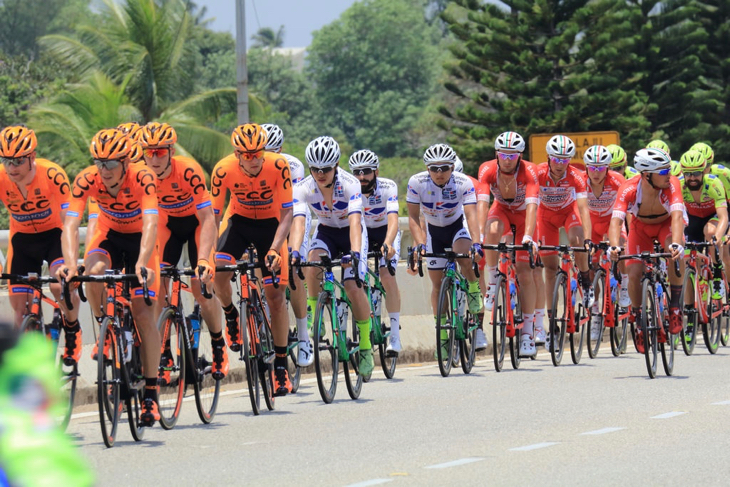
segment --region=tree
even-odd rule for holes
[[[436,26],[429,26],[425,20],[422,2],[413,0],[365,0],[354,4],[337,20],[316,32],[309,50],[307,73],[315,87],[315,108],[317,123],[339,128],[356,148],[370,148],[383,157],[409,153],[412,149],[403,138],[417,122],[436,86],[436,77],[440,69],[439,53],[436,47],[440,35]]]
[[[285,29],[283,25],[275,32],[271,27],[265,27],[261,28],[251,37],[254,42],[252,47],[277,48],[282,47],[284,43],[284,33]]]

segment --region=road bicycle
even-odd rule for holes
[[[600,335],[594,340],[591,336],[592,332],[587,333],[587,347],[590,358],[596,358],[602,342],[605,328],[608,328],[612,354],[617,357],[626,352],[630,314],[630,307],[620,307],[618,301],[620,290],[620,284],[611,271],[611,262],[608,252],[610,245],[606,242],[599,242],[595,248],[600,252],[598,267],[595,272],[593,283],[594,292],[596,301],[591,311],[591,328],[596,322]]]
[[[387,379],[392,379],[396,369],[398,354],[389,356],[386,352],[388,341],[390,334],[390,327],[382,320],[383,302],[386,296],[386,292],[380,280],[380,261],[384,253],[388,253],[388,246],[383,244],[383,252],[378,251],[368,253],[368,259],[374,259],[374,265],[372,270],[368,265],[363,283],[370,304],[371,318],[371,341],[373,349],[377,348],[380,359],[381,367]],[[386,260],[387,269],[391,276],[395,276],[395,269],[391,260]]]

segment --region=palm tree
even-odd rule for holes
[[[278,48],[283,46],[284,40],[284,26],[282,25],[276,32],[271,28],[267,27],[261,28],[252,36],[252,40],[255,40],[252,47],[273,48]]]

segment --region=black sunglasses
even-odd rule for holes
[[[27,157],[12,158],[8,158],[4,157],[0,158],[3,164],[7,166],[11,166],[15,167],[20,166],[24,164],[28,161],[28,157],[26,156]]]
[[[452,169],[453,169],[453,165],[449,164],[445,164],[447,165],[433,165],[428,167],[428,171],[433,173],[446,172]]]
[[[334,167],[326,167],[318,168],[310,167],[310,171],[312,174],[316,173],[323,174],[327,174],[334,170]]]
[[[360,169],[354,169],[353,174],[357,176],[362,175],[369,175],[373,174],[374,170],[371,168],[364,168]]]

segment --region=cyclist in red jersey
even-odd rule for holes
[[[653,241],[657,240],[672,253],[672,260],[680,262],[680,275],[684,274],[684,229],[687,223],[686,212],[679,179],[671,174],[671,160],[665,151],[648,148],[639,150],[634,157],[635,168],[640,172],[640,176],[628,180],[620,187],[609,230],[611,258],[617,259],[621,250],[619,246],[622,227],[628,212],[634,216],[630,224],[627,248],[627,253],[634,254],[653,250]],[[670,333],[675,334],[681,332],[683,319],[681,308],[682,278],[675,273],[674,266],[668,266],[668,277],[670,282],[671,294],[669,310],[670,316]],[[628,264],[629,284],[629,294],[631,299],[632,313],[636,323],[640,323],[641,283],[644,266],[641,260],[629,260]],[[642,330],[638,330],[637,345],[639,351],[643,352]],[[660,328],[660,339],[664,333]]]
[[[79,227],[87,199],[92,198],[98,203],[99,214],[95,232],[86,251],[85,259],[86,273],[92,275],[104,274],[107,269],[126,269],[138,275],[138,281],[132,283],[131,311],[142,338],[142,361],[145,378],[145,386],[140,423],[150,427],[160,418],[157,400],[158,368],[160,361],[160,337],[157,327],[156,304],[148,306],[143,299],[141,286],[142,270],[146,268],[150,299],[156,300],[160,280],[154,278],[159,270],[159,260],[156,249],[158,216],[155,177],[144,165],[130,164],[128,160],[131,144],[127,136],[119,129],[106,129],[96,134],[92,140],[90,150],[95,165],[84,170],[76,177],[70,205],[65,219],[62,240],[64,263],[56,273],[58,279],[70,279],[77,275],[77,259],[79,244]],[[87,294],[92,311],[97,315],[102,312],[103,284],[88,283]]]
[[[486,244],[498,244],[505,234],[511,234],[510,225],[516,226],[515,242],[534,246],[533,235],[536,228],[536,217],[538,202],[538,185],[537,176],[532,164],[522,159],[525,143],[524,139],[515,132],[504,132],[497,137],[495,145],[497,159],[482,163],[479,172],[479,181],[482,187],[478,205],[479,222]],[[520,355],[534,356],[536,352],[534,337],[535,283],[527,252],[521,251],[517,253],[516,271],[520,284],[520,299],[524,321]],[[488,289],[485,304],[487,310],[492,310],[495,291],[498,254],[494,251],[486,251]],[[487,187],[494,197],[494,203],[487,213],[487,201],[484,196]]]

